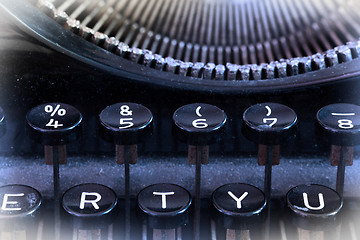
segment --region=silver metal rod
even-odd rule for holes
[[[131,216],[130,207],[130,168],[129,164],[130,152],[129,146],[125,146],[124,162],[125,178],[125,240],[131,240],[130,230],[131,226],[130,218]]]
[[[271,223],[270,219],[271,199],[271,194],[272,170],[272,159],[273,161],[272,154],[272,150],[273,152],[272,146],[268,146],[267,153],[267,162],[265,166],[265,173],[264,190],[265,196],[267,200],[267,217],[265,223],[265,240],[270,239],[270,223]]]
[[[60,240],[61,238],[60,233],[61,231],[60,226],[61,222],[60,217],[60,192],[59,171],[59,165],[58,152],[58,148],[54,146],[53,151],[53,179],[54,199],[54,239],[56,240]]]
[[[272,172],[272,159],[273,161],[272,152],[272,146],[268,146],[267,149],[267,162],[265,166],[265,176],[264,189],[265,195],[268,201],[271,199],[271,190]]]
[[[201,176],[201,164],[202,150],[202,146],[197,146],[197,156],[196,161],[195,176],[195,180],[194,209],[194,240],[200,240],[200,216],[201,218],[200,211],[200,196]]]
[[[342,147],[341,150],[340,161],[337,170],[336,188],[336,190],[342,198],[343,195],[344,187],[345,170],[346,162],[346,152],[347,148],[346,147]]]

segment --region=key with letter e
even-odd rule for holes
[[[31,187],[23,185],[8,185],[0,187],[0,239],[16,239],[18,240],[35,239],[39,238],[37,230],[40,228],[40,220],[37,216],[39,215],[39,210],[42,200],[40,193],[35,189]]]

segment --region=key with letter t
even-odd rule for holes
[[[153,240],[166,240],[177,239],[182,236],[182,226],[188,223],[188,209],[191,203],[191,195],[187,190],[177,185],[171,184],[156,184],[147,187],[140,191],[137,197],[137,204],[143,218],[146,223],[145,229],[152,229]]]

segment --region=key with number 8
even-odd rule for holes
[[[352,104],[343,103],[334,104],[328,105],[320,109],[317,114],[317,120],[321,127],[327,132],[328,132],[333,142],[339,145],[353,145],[359,143],[360,125],[360,106]]]
[[[338,103],[334,104],[328,105],[320,109],[317,113],[317,120],[321,135],[327,140],[330,140],[331,146],[330,163],[334,166],[338,166],[337,177],[337,192],[341,195],[343,194],[343,190],[345,170],[345,165],[352,165],[353,159],[354,145],[360,144],[360,106],[346,103]]]

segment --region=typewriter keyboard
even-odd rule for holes
[[[1,239],[143,239],[300,239],[357,239],[360,209],[358,197],[357,176],[358,163],[356,157],[360,131],[360,109],[359,105],[340,103],[327,105],[314,112],[313,125],[319,141],[327,143],[328,154],[324,157],[316,156],[297,158],[285,148],[301,136],[302,115],[286,105],[270,102],[256,104],[235,115],[212,104],[202,103],[187,104],[161,117],[143,105],[131,102],[121,102],[107,106],[92,117],[73,106],[58,102],[46,102],[28,109],[21,121],[14,120],[14,110],[5,111],[1,107],[2,150],[6,150],[9,139],[19,138],[31,142],[32,155],[25,152],[2,155],[0,198]],[[252,147],[253,154],[230,154],[223,151],[227,141],[234,141],[240,149],[242,143],[234,134],[227,140],[226,136],[234,125],[238,125],[239,131]],[[179,150],[173,154],[163,152],[171,143],[162,140],[159,151],[146,150],[147,143],[161,139],[157,134],[167,131]],[[94,147],[105,151],[99,154],[89,151]],[[92,143],[91,136],[96,136],[97,144]],[[10,146],[14,148],[24,149],[20,146]],[[166,122],[166,127],[159,129]]]

